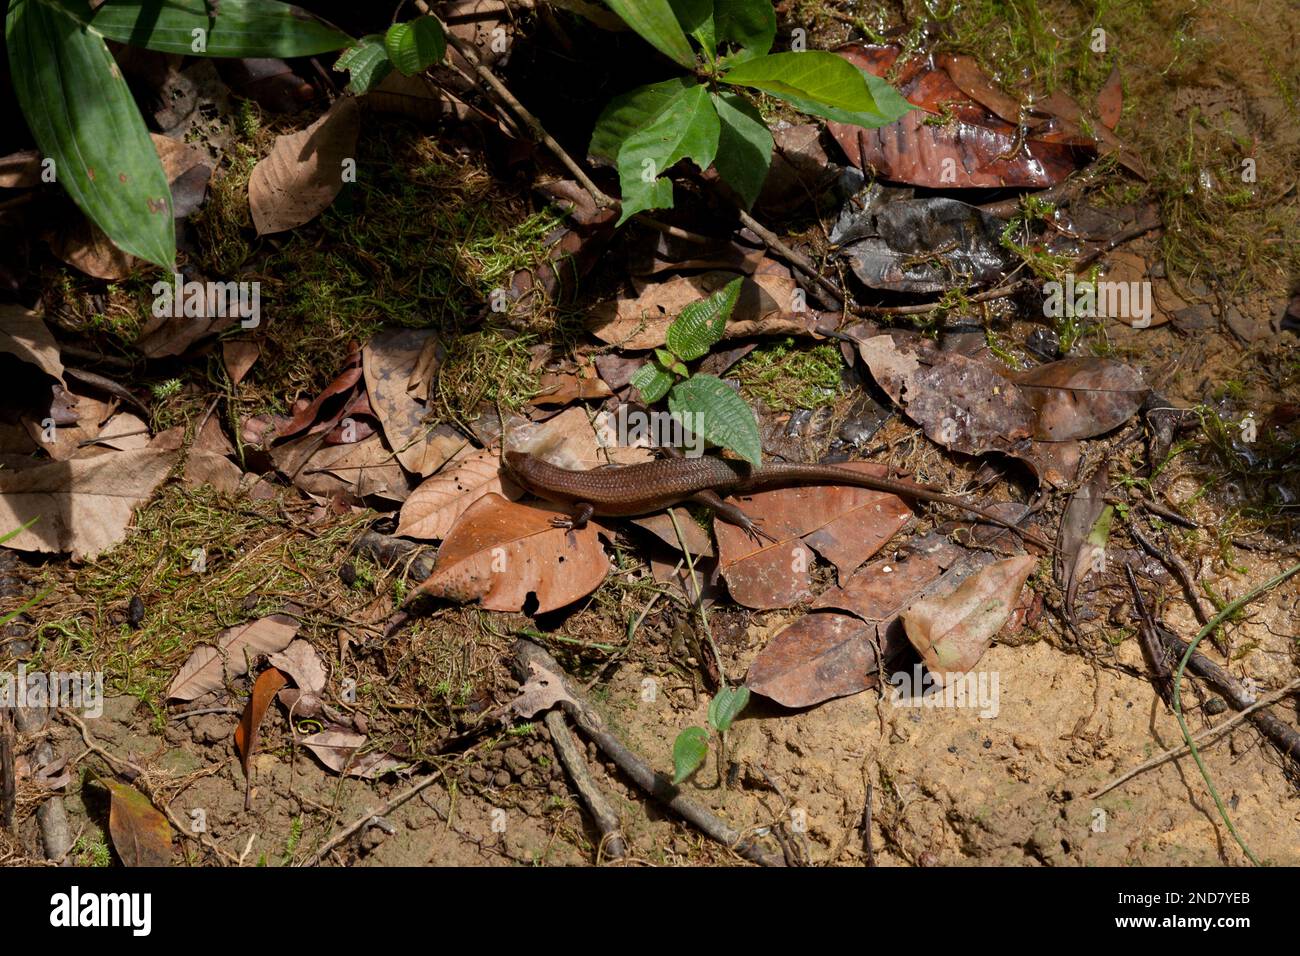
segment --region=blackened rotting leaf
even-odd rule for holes
[[[1001,225],[997,219],[969,204],[943,197],[890,199],[890,194],[868,190],[865,208],[850,204],[832,232],[832,242],[849,242],[840,249],[858,279],[868,288],[911,293],[934,293],[959,285],[989,285],[999,280],[1011,266],[1011,259],[1000,243]]]
[[[138,595],[132,597],[128,605],[127,618],[128,624],[134,629],[138,629],[142,624],[144,620],[146,611],[144,603]]]

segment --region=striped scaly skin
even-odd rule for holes
[[[738,507],[720,502],[721,495],[750,493],[773,488],[815,484],[858,486],[912,499],[951,505],[1015,532],[1039,546],[1052,550],[1052,544],[962,499],[904,481],[880,477],[834,465],[772,464],[755,468],[743,462],[708,456],[692,458],[668,458],[640,464],[583,470],[562,469],[528,453],[513,451],[505,453],[505,464],[517,483],[539,498],[575,508],[574,519],[560,524],[581,528],[592,515],[618,517],[644,515],[690,500],[710,506],[725,520],[738,525],[751,534],[765,536]]]

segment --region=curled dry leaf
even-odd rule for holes
[[[310,642],[304,639],[294,639],[284,651],[270,654],[268,658],[269,664],[289,677],[297,688],[308,693],[319,694],[324,691],[327,680],[327,671],[318,651]]]
[[[939,590],[913,604],[902,615],[906,636],[935,676],[964,673],[975,667],[994,637],[1006,622],[1017,604],[1021,590],[1038,563],[1035,557],[1025,555],[994,562],[971,574],[950,590]]]
[[[884,178],[913,185],[945,189],[969,187],[1048,187],[1059,182],[1076,169],[1075,151],[1070,145],[1030,135],[1021,144],[1016,123],[1007,121],[964,93],[937,61],[917,57],[905,63],[893,82],[908,101],[922,108],[911,111],[894,123],[873,130],[831,121],[827,126],[851,163],[863,170],[873,169]],[[882,77],[893,68],[900,52],[899,47],[850,44],[835,52],[860,68]],[[926,122],[933,116],[952,117],[944,123]]]
[[[123,539],[135,508],[147,501],[177,461],[177,453],[147,448],[139,450],[105,453],[86,458],[52,462],[17,471],[0,471],[0,527],[14,528],[36,519],[34,524],[5,543],[7,547],[25,551],[70,552],[75,560],[95,557]]]
[[[254,683],[249,700],[234,733],[234,741],[245,777],[245,809],[249,809],[251,798],[250,759],[259,742],[261,725],[267,709],[286,683],[286,676],[274,667],[269,667],[258,676]]]
[[[198,647],[174,677],[165,696],[167,700],[189,701],[208,693],[222,689],[228,681],[247,672],[249,661],[260,654],[273,654],[285,650],[293,640],[299,625],[293,617],[277,614],[225,630],[217,638],[216,646],[206,645]]]
[[[551,526],[555,512],[513,503],[495,494],[486,494],[465,511],[442,544],[433,574],[421,586],[420,591],[454,601],[478,600],[486,609],[513,612],[521,611],[531,596],[537,600],[536,614],[561,608],[589,594],[602,583],[610,565],[598,538],[598,528],[593,522],[581,529],[568,530]]]
[[[518,696],[510,702],[509,707],[518,717],[526,720],[565,701],[574,702],[571,696],[566,692],[562,676],[540,667],[536,662],[529,662],[529,678],[520,689]]]
[[[428,478],[413,491],[402,505],[396,535],[425,540],[440,540],[446,538],[458,518],[473,504],[487,494],[496,494],[511,500],[517,500],[523,493],[508,478],[502,479],[498,455],[490,450],[479,450],[451,462],[443,471]]]
[[[109,829],[115,851],[125,867],[164,867],[170,865],[172,858],[172,829],[165,816],[154,807],[148,797],[130,785],[110,780],[101,781],[110,793]]]
[[[854,694],[878,684],[877,627],[852,616],[830,612],[817,612],[800,618],[774,636],[750,666],[744,683],[750,690],[787,707],[809,707],[829,699]]]
[[[374,779],[404,767],[407,763],[381,751],[359,752],[368,740],[365,735],[339,729],[328,729],[297,741],[309,750],[327,767],[337,773],[365,779]]]
[[[279,232],[305,224],[318,216],[334,201],[343,186],[346,160],[355,162],[360,123],[360,113],[354,97],[344,96],[338,99],[322,117],[301,132],[277,137],[271,152],[255,166],[249,181],[249,204],[257,235]]]
[[[433,474],[466,445],[466,439],[448,425],[432,427],[424,422],[430,411],[425,402],[412,391],[412,384],[427,383],[435,374],[444,352],[433,330],[394,329],[379,332],[362,350],[364,377],[371,407],[382,425],[385,437],[404,468],[422,478]]]
[[[260,355],[260,347],[256,342],[238,339],[226,339],[222,344],[222,357],[224,366],[232,386],[238,386],[250,370]]]

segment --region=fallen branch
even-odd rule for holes
[[[626,854],[626,846],[621,830],[619,818],[610,806],[606,797],[592,777],[587,763],[565,721],[564,716],[559,710],[552,709],[545,715],[544,722],[550,733],[552,743],[559,758],[592,816],[602,836],[601,843],[597,851],[597,863],[604,851],[613,859],[622,859]]]
[[[441,768],[423,778],[411,787],[392,798],[378,809],[367,813],[360,817],[320,848],[303,866],[317,865],[327,855],[362,829],[373,819],[386,816],[444,776]]]
[[[667,806],[710,838],[732,849],[743,858],[767,866],[782,866],[785,860],[778,854],[767,852],[751,839],[745,837],[706,809],[688,798],[665,776],[656,772],[608,731],[601,717],[593,709],[551,655],[535,643],[521,639],[515,643],[512,652],[516,673],[523,680],[530,672],[529,664],[560,676],[564,691],[570,699],[561,701],[561,706],[578,727],[622,770],[641,788]]]

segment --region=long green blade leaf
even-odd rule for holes
[[[352,38],[298,7],[273,0],[221,0],[216,17],[210,17],[204,0],[109,0],[93,12],[87,0],[41,0],[58,7],[74,19],[111,40],[162,52],[220,57],[289,57],[308,56],[339,49],[354,43]]]
[[[124,251],[169,269],[174,270],[175,243],[170,191],[164,171],[128,87],[101,37],[83,28],[59,8],[34,0],[14,0],[7,16],[6,33],[13,82],[18,101],[40,151],[54,162],[55,177],[79,207]]]
[[[606,0],[607,5],[630,27],[639,35],[662,53],[685,68],[693,68],[695,61],[694,54],[670,3],[666,0]]]
[[[753,58],[740,63],[721,77],[725,82],[761,90],[791,103],[804,112],[841,122],[872,128],[894,122],[912,107],[900,96],[887,97],[888,84],[869,82],[866,74],[841,57],[825,51],[806,51],[772,54]]]

